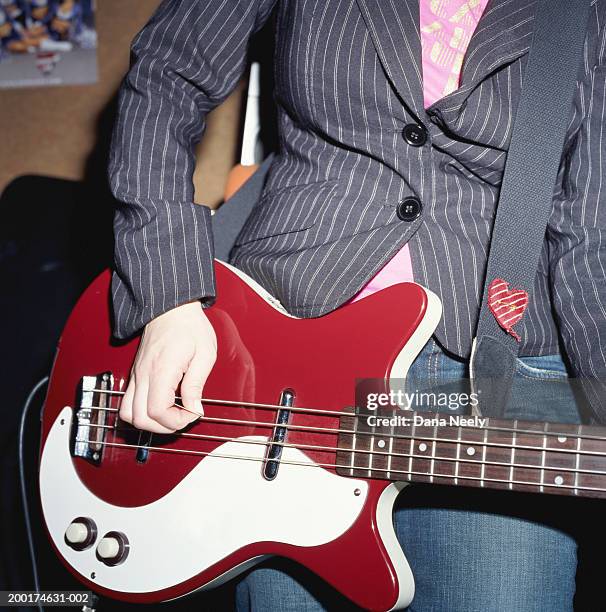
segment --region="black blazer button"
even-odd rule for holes
[[[401,221],[411,222],[415,220],[420,216],[422,209],[421,201],[415,197],[408,197],[399,203],[396,209],[397,216]]]
[[[427,139],[427,132],[425,128],[421,125],[411,123],[406,125],[403,129],[402,133],[403,137],[407,144],[416,147],[422,146],[426,143]]]

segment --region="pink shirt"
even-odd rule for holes
[[[458,88],[462,61],[470,39],[485,8],[488,0],[420,0],[420,30],[421,34],[424,105],[426,109],[436,101]],[[392,258],[349,302],[357,301],[379,290],[395,284],[414,280],[409,248],[406,243]]]

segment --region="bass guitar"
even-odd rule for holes
[[[363,608],[371,610],[402,609],[410,603],[414,593],[414,578],[393,530],[392,508],[399,491],[412,481],[602,498],[606,491],[606,428],[488,420],[467,424],[420,420],[400,407],[359,406],[360,380],[373,380],[386,394],[402,383],[409,366],[434,331],[442,311],[439,299],[415,283],[398,284],[315,319],[292,318],[265,290],[239,270],[216,261],[217,302],[205,311],[217,333],[218,357],[203,392],[204,415],[182,431],[163,436],[138,430],[119,419],[119,405],[138,346],[138,337],[127,342],[112,341],[108,299],[110,275],[104,272],[85,292],[69,318],[59,343],[44,406],[39,471],[40,499],[47,532],[60,559],[85,586],[105,596],[138,603],[156,603],[214,587],[272,555],[287,557],[305,566]]]

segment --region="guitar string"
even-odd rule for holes
[[[407,453],[401,453],[367,449],[346,449],[335,447],[306,444],[293,444],[286,442],[275,442],[269,439],[264,441],[253,440],[208,434],[201,434],[183,433],[173,436],[194,439],[199,439],[241,443],[266,446],[266,447],[279,446],[283,448],[288,448],[314,450],[321,452],[351,452],[374,456],[378,455],[388,457],[412,458],[429,460],[434,459],[449,462],[469,463],[475,465],[489,465],[519,468],[525,468],[542,469],[552,471],[577,473],[606,476],[606,471],[573,468],[555,467],[544,467],[528,464],[467,459],[461,459],[445,457],[437,457],[433,455],[418,455]],[[135,432],[140,431],[134,428],[116,427],[91,423],[87,426],[100,429]],[[461,443],[457,440],[435,439],[440,442],[455,443]],[[506,449],[527,449],[531,447],[519,447],[509,445]],[[545,452],[543,447],[532,447],[538,452]],[[275,461],[280,462],[279,458],[266,458],[266,461]],[[424,438],[415,437],[406,439],[419,440],[427,440]],[[475,446],[477,444],[464,443],[464,446]],[[479,443],[477,446],[490,446],[490,444]],[[148,447],[138,444],[139,449]]]
[[[231,400],[224,400],[212,398],[201,398],[201,402],[209,404],[222,404],[232,406],[238,406],[254,408],[269,409],[283,409],[287,408],[292,411],[299,412],[305,412],[324,415],[335,416],[346,416],[350,414],[342,411],[334,411],[302,407],[288,407],[276,404],[251,402]],[[96,389],[91,389],[86,392],[96,392],[101,394],[116,395],[122,396],[126,393],[123,391]],[[180,406],[190,413],[198,415],[199,414],[182,406]],[[182,396],[175,396],[175,400],[182,400]]]
[[[202,403],[224,405],[236,407],[247,407],[274,410],[288,410],[292,412],[315,414],[322,416],[347,416],[352,417],[359,416],[354,413],[350,413],[341,411],[334,411],[302,407],[289,407],[280,405],[211,398],[201,398]],[[466,426],[466,429],[497,431],[509,433],[520,433],[539,434],[554,437],[559,437],[563,436],[571,438],[581,438],[587,440],[606,441],[606,436],[602,436],[560,431],[539,431],[495,426],[491,427],[471,426]],[[124,395],[124,391],[93,389],[92,391],[104,394],[117,395]],[[175,401],[175,405],[189,413],[195,415],[200,419],[204,416],[181,405],[178,405]],[[442,417],[449,416],[445,413],[430,413]],[[552,423],[551,425],[557,427],[565,424]],[[179,396],[175,396],[175,399],[183,399]],[[93,407],[97,409],[105,409],[102,407]]]
[[[198,416],[197,421],[215,422],[219,423],[246,426],[264,427],[274,429],[278,427],[286,430],[315,432],[321,434],[354,434],[358,436],[380,436],[387,439],[392,438],[396,439],[411,440],[411,436],[370,431],[354,430],[285,424],[281,425],[271,422],[253,421],[237,419],[203,416]],[[543,438],[550,433],[536,430],[526,430],[491,427],[477,427],[469,426],[464,429],[479,431],[494,431],[529,435]],[[547,450],[551,452],[567,452],[578,455],[577,450],[569,449],[548,448],[529,446],[513,446],[509,444],[500,444],[492,441],[489,446],[498,446],[509,449],[513,448],[523,450]],[[415,438],[424,441],[440,441],[462,443],[460,439],[455,440],[435,438],[428,436],[415,436]],[[573,439],[579,438],[586,439],[584,435],[575,435],[553,432],[550,437],[567,437]],[[86,407],[100,411],[113,412],[117,413],[119,409],[115,408],[96,406]],[[598,451],[582,450],[581,454],[600,456],[606,456],[606,454]],[[154,434],[157,435],[169,435],[178,436],[182,434],[176,433],[172,434]],[[469,444],[483,445],[483,442],[469,442]],[[355,414],[349,414],[350,417],[355,417]],[[176,405],[180,408],[183,406]]]
[[[556,490],[567,489],[579,491],[590,491],[606,493],[606,488],[545,483],[537,483],[526,481],[518,481],[510,479],[505,480],[492,478],[442,474],[434,474],[433,478],[448,478],[452,479],[491,482],[514,485],[550,488]],[[255,461],[265,463],[268,459],[246,456],[217,454],[212,451],[208,452],[160,447],[141,447],[129,444],[110,442],[97,442],[96,444],[113,447],[131,448],[135,449],[142,448],[155,451],[198,456],[211,456],[215,458]],[[280,465],[293,465],[307,467],[315,467],[335,469],[342,469],[348,471],[373,472],[382,472],[394,474],[416,475],[426,477],[432,476],[424,472],[417,472],[410,470],[406,470],[360,467],[362,466],[304,462],[281,459]],[[534,467],[539,470],[543,468]],[[364,478],[362,475],[357,477]]]

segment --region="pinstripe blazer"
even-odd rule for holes
[[[132,44],[132,64],[122,86],[110,162],[111,186],[120,204],[115,219],[116,256],[113,293],[117,337],[129,336],[157,315],[185,301],[200,298],[205,306],[212,304],[214,289],[210,211],[193,203],[193,145],[203,133],[206,114],[234,89],[245,68],[248,37],[275,14],[275,97],[279,123],[279,148],[260,199],[236,242],[230,259],[277,297],[292,314],[305,317],[321,315],[339,306],[356,292],[408,241],[416,280],[441,296],[445,311],[435,335],[447,349],[467,357],[477,319],[491,228],[533,30],[535,4],[534,0],[490,0],[470,42],[463,62],[460,87],[425,110],[423,106],[418,0],[165,0]],[[519,328],[522,356],[556,353],[562,340],[577,376],[606,377],[606,207],[603,203],[604,114],[606,110],[606,0],[594,0],[552,210],[531,303]],[[417,197],[423,209],[413,222],[398,218],[398,204],[407,197]],[[428,139],[419,147],[406,141],[402,129],[411,123],[422,127]]]

